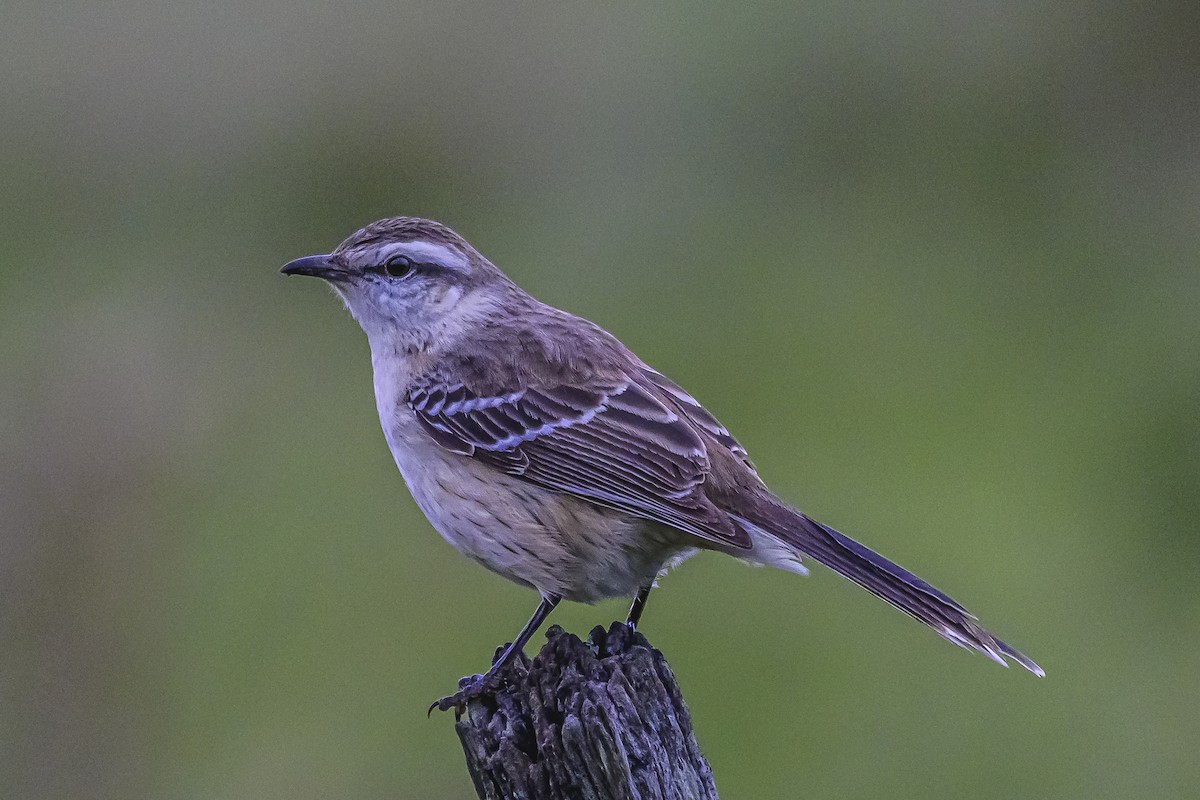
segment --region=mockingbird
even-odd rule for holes
[[[929,626],[944,639],[1006,665],[1007,656],[1040,677],[1041,667],[979,626],[965,608],[929,584],[861,544],[789,507],[768,489],[738,441],[690,395],[595,324],[535,300],[450,228],[430,220],[395,216],[361,228],[330,253],[293,260],[281,272],[322,278],[332,286],[369,338],[378,412],[388,446],[418,506],[448,543],[494,572],[539,592],[542,601],[532,617],[487,673],[436,705],[455,708],[486,687],[562,599],[584,602],[635,594],[627,624],[636,625],[659,572],[704,548],[803,574],[806,557],[818,561]]]

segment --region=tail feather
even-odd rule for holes
[[[1007,667],[1006,656],[1040,677],[1045,672],[1033,661],[976,624],[975,619],[964,607],[923,580],[861,544],[799,512],[786,508],[772,498],[765,498],[751,510],[739,509],[738,516],[803,554],[809,556],[854,582],[897,608],[929,626],[942,637],[959,646],[981,652],[989,658]]]

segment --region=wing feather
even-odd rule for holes
[[[672,400],[680,411],[691,423],[705,432],[736,456],[757,475],[757,471],[749,458],[746,450],[714,416],[693,397],[668,378],[649,366],[642,365],[642,373],[646,379]]]
[[[449,384],[430,378],[417,382],[408,392],[407,401],[433,439],[450,451],[474,457],[539,485],[675,527],[706,539],[743,548],[752,546],[748,532],[706,497],[702,487],[711,467],[704,441],[691,422],[682,418],[657,386],[638,375],[593,386],[538,386],[516,391],[478,394],[462,384]]]

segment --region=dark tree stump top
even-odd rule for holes
[[[456,727],[478,795],[489,800],[514,797],[535,800],[628,800],[717,798],[712,773],[694,738],[689,714],[672,673],[661,653],[621,622],[609,628],[594,627],[587,643],[553,625],[547,632],[547,644],[532,661],[522,654],[504,671],[500,690],[471,701]]]

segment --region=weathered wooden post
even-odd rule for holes
[[[548,629],[546,645],[534,659],[517,658],[507,672],[501,689],[472,701],[455,725],[478,796],[487,800],[609,800],[688,800],[717,798],[712,773],[694,738],[689,714],[674,677],[661,653],[651,647],[643,635],[618,622],[605,631],[601,626],[592,630],[587,643],[555,626]]]

